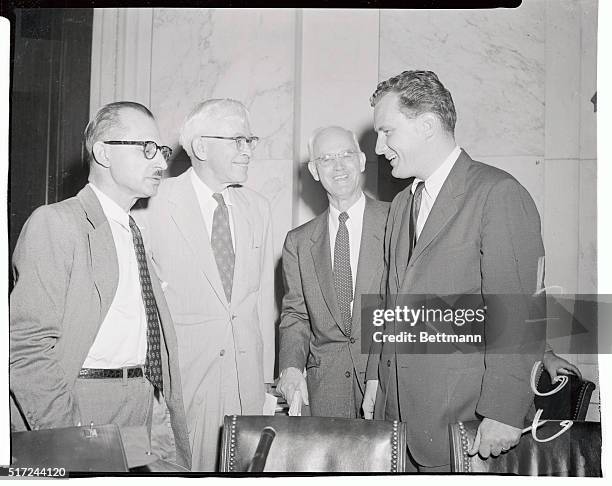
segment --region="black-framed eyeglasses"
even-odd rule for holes
[[[259,141],[259,137],[255,136],[248,137],[244,136],[229,137],[223,136],[219,136],[201,135],[202,138],[208,138],[230,140],[235,140],[238,151],[244,150],[248,146],[249,150],[254,150],[257,145]]]
[[[149,160],[153,159],[155,157],[158,150],[161,151],[162,155],[167,162],[172,154],[172,149],[167,146],[159,146],[156,142],[152,141],[122,141],[110,140],[108,141],[103,141],[104,144],[115,145],[135,145],[142,146],[145,158]]]

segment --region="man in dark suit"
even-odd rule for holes
[[[400,419],[409,425],[409,451],[419,471],[449,470],[448,423],[482,418],[474,444],[470,444],[470,454],[497,455],[518,443],[526,414],[533,400],[528,378],[534,361],[542,359],[544,343],[534,326],[525,322],[533,318],[532,297],[541,284],[538,269],[543,263],[544,252],[537,209],[529,193],[509,173],[473,160],[457,146],[454,136],[456,116],[452,97],[432,71],[407,71],[379,84],[371,99],[374,110],[374,125],[378,135],[376,152],[390,160],[393,176],[399,178],[415,177],[415,181],[394,198],[390,211],[385,239],[385,261],[388,269],[387,308],[393,308],[404,296],[433,295],[477,295],[482,308],[495,301],[496,312],[487,312],[485,327],[486,346],[474,353],[435,354],[397,353],[395,343],[384,343],[378,360],[372,358],[368,367],[364,411],[371,412],[374,402],[376,418]],[[522,347],[491,350],[493,335],[514,340]],[[403,330],[398,320],[387,327],[392,332]]]
[[[365,156],[360,150],[354,133],[339,127],[328,127],[314,131],[309,144],[311,159],[308,166],[314,179],[321,182],[328,195],[329,209],[312,220],[288,233],[282,255],[285,294],[283,300],[279,335],[280,339],[279,368],[281,372],[278,388],[291,405],[297,390],[313,416],[360,417],[368,355],[361,353],[361,294],[379,293],[383,268],[383,235],[389,204],[366,197],[361,190],[361,174],[365,168]],[[306,367],[306,380],[302,374]]]
[[[136,200],[156,193],[171,150],[161,144],[157,124],[148,109],[138,103],[118,102],[103,106],[85,129],[85,143],[90,165],[89,183],[75,197],[37,209],[24,225],[13,256],[15,285],[10,297],[10,362],[11,422],[13,430],[59,428],[80,425],[116,423],[121,430],[143,428],[150,433],[153,414],[168,409],[173,433],[153,437],[153,450],[186,467],[190,467],[190,454],[178,365],[176,334],[159,282],[145,253],[141,235],[129,212]],[[139,456],[152,449],[146,438],[133,452]],[[166,449],[158,451],[155,444],[171,445]]]

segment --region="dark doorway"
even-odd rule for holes
[[[89,116],[89,110],[93,9],[57,9],[14,9],[11,19],[13,30],[10,144],[9,187],[9,257],[13,251],[22,226],[35,208],[73,196],[86,183],[88,171],[81,154],[81,137]]]

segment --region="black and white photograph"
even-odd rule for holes
[[[390,6],[370,2],[351,8],[215,8],[184,2],[180,5],[28,2],[16,0],[2,5],[6,132],[0,142],[7,175],[4,334],[2,453],[0,475],[10,478],[347,476],[499,476],[606,477],[609,471],[608,385],[612,350],[612,281],[602,268],[607,254],[602,149],[607,140],[598,120],[598,85],[602,94],[603,0],[531,0],[464,3],[422,1]]]

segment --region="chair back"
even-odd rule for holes
[[[554,394],[546,396],[534,396],[535,409],[543,409],[541,419],[562,420],[568,419],[576,421],[584,421],[587,413],[592,393],[595,389],[595,384],[589,381],[581,379],[573,374],[567,375],[568,381],[566,385]],[[554,389],[558,383],[552,383],[551,377],[545,369],[540,364],[538,380],[536,380],[537,388],[540,393],[545,393]]]
[[[529,432],[522,436],[518,445],[497,457],[490,457],[484,461],[477,455],[470,457],[468,452],[474,440],[480,421],[476,421],[462,422],[449,425],[451,452],[451,468],[453,472],[504,474],[543,476],[601,477],[601,428],[599,422],[574,422],[572,426],[561,435],[547,442],[537,442]],[[541,440],[551,437],[560,431],[562,426],[560,421],[548,421],[537,428],[536,437]]]
[[[262,432],[265,427],[271,427],[276,431],[276,435],[271,445],[263,472],[404,472],[406,461],[406,431],[404,425],[398,422],[320,417],[259,416],[225,416],[222,437],[220,468],[222,472],[246,472],[254,455]]]

